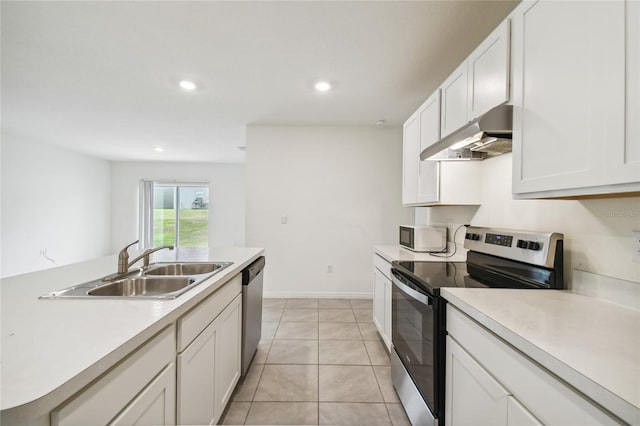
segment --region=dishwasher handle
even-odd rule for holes
[[[265,266],[265,257],[261,256],[248,266],[242,271],[242,284],[245,285],[249,284],[250,282],[262,272]]]

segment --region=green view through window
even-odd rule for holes
[[[155,182],[153,192],[153,226],[152,231],[154,247],[170,244],[180,247],[208,247],[208,242],[209,188],[206,184],[199,185],[195,184],[182,185],[178,184],[167,184]]]

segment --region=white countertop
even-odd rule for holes
[[[449,302],[538,363],[625,421],[631,424],[640,424],[640,311],[595,298],[574,293],[569,291],[502,289],[442,288],[442,294]]]
[[[208,249],[189,249],[163,250],[152,256],[151,261],[225,261],[234,263],[208,280],[173,300],[131,299],[94,299],[40,300],[39,296],[111,274],[117,269],[117,255],[7,278],[0,281],[1,301],[1,396],[0,401],[3,418],[16,419],[44,415],[106,371],[136,348],[186,312],[238,273],[264,252],[259,248],[212,248]],[[132,252],[129,257],[133,259],[136,253]]]
[[[461,245],[457,245],[456,255],[449,257],[442,257],[446,253],[434,253],[433,255],[428,253],[417,253],[397,245],[376,245],[374,248],[374,252],[382,257],[389,262],[400,260],[405,261],[417,261],[440,262],[462,262],[466,261],[466,254],[468,250],[464,249]]]

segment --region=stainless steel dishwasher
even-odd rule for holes
[[[246,268],[242,271],[242,314],[243,318],[242,327],[242,376],[244,377],[255,354],[261,337],[262,310],[263,292],[263,280],[265,261],[264,256],[261,256]]]

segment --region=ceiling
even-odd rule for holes
[[[49,144],[111,160],[244,162],[244,153],[236,147],[245,145],[245,127],[252,124],[372,126],[381,118],[388,127],[400,125],[471,51],[517,4],[511,1],[220,1],[67,1],[1,1],[1,99],[3,136]],[[325,93],[314,92],[312,83],[320,78],[331,81],[335,89]],[[188,93],[176,85],[182,79],[191,79],[199,87]],[[156,146],[164,147],[164,152],[153,151]]]

